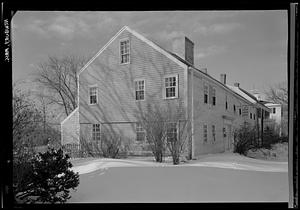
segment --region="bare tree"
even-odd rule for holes
[[[14,157],[22,157],[26,153],[31,151],[34,145],[34,143],[31,138],[36,131],[39,126],[41,119],[41,115],[37,109],[36,110],[35,104],[28,100],[28,95],[21,92],[14,84],[13,89],[13,124],[12,128],[13,136],[13,149]]]
[[[173,164],[179,164],[180,159],[180,155],[184,152],[186,148],[186,144],[191,136],[191,126],[190,122],[186,117],[186,113],[184,108],[181,102],[177,103],[169,103],[165,105],[160,106],[156,104],[155,105],[147,104],[147,107],[145,111],[140,113],[137,116],[137,118],[142,125],[146,133],[146,139],[157,162],[162,162],[166,152],[168,148],[168,150],[171,154],[173,160]]]
[[[287,105],[288,103],[288,89],[287,82],[281,82],[269,87],[269,90],[265,92],[266,96],[267,96],[267,100],[269,100],[275,103],[279,103],[283,105]]]
[[[57,105],[63,108],[66,115],[69,115],[77,106],[77,86],[78,88],[77,74],[87,61],[87,58],[72,55],[70,56],[65,56],[61,58],[53,56],[49,56],[48,60],[39,64],[37,70],[35,74],[35,81],[47,90],[44,96],[52,103]]]
[[[192,134],[191,123],[189,119],[186,119],[186,113],[184,108],[180,102],[178,105],[169,106],[167,113],[167,122],[168,120],[167,129],[167,137],[166,141],[168,150],[170,151],[172,158],[174,166],[175,165],[179,164],[180,160],[180,156],[184,153],[187,147],[187,143],[191,140]]]
[[[162,113],[164,112],[161,107],[155,104],[156,105],[147,104],[146,112],[142,112],[137,115],[137,118],[146,132],[146,138],[152,152],[155,158],[156,162],[161,162],[163,161],[163,157],[166,149],[166,140],[165,142],[166,134],[166,116]]]

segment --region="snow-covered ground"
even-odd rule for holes
[[[247,153],[248,158],[249,157],[252,157],[257,159],[261,159],[279,161],[288,161],[288,143],[286,142],[282,143],[273,144],[271,148],[269,149],[262,148],[249,150]]]
[[[113,167],[153,167],[180,167],[193,166],[197,167],[202,166],[220,168],[225,168],[241,170],[261,171],[278,172],[287,172],[288,168],[287,162],[269,161],[250,158],[234,153],[223,153],[219,154],[210,154],[201,156],[196,160],[192,160],[186,163],[181,163],[180,165],[174,166],[172,162],[171,158],[167,157],[163,163],[158,163],[154,161],[153,157],[137,157],[129,159],[115,159],[103,158],[95,159],[91,158],[86,160],[77,160],[73,161],[73,171],[83,174],[90,173],[97,170],[102,169],[107,169]]]
[[[98,203],[105,202],[238,202],[242,201],[251,202],[288,202],[288,167],[287,162],[280,162],[261,160],[250,158],[236,154],[227,153],[200,156],[197,160],[193,160],[176,166],[172,165],[171,158],[166,158],[165,163],[156,163],[152,157],[145,158],[115,159],[97,159],[93,158],[73,160],[73,170],[80,173],[80,184],[75,192],[72,193],[69,202],[94,202]]]

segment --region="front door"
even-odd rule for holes
[[[232,151],[233,146],[232,135],[232,126],[228,124],[225,124],[223,131],[224,132],[223,136],[224,134],[225,150],[226,151]]]

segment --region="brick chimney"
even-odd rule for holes
[[[225,86],[226,82],[226,74],[221,74],[220,77],[220,82],[224,84]]]
[[[194,44],[191,40],[184,36],[182,37],[180,37],[174,40],[173,45],[173,52],[183,59],[190,63],[190,64],[194,65]]]
[[[240,83],[234,83],[235,88],[236,87],[239,87],[240,85]]]

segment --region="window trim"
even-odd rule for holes
[[[119,64],[122,65],[130,64],[131,62],[131,58],[130,60],[131,54],[131,46],[130,39],[128,38],[122,38],[124,39],[120,39],[119,42]],[[122,63],[122,59],[121,48],[121,42],[125,42],[123,41],[128,41],[129,43],[129,49],[128,47],[129,51],[128,53],[129,55],[128,62],[124,63]]]
[[[178,129],[179,123],[177,122],[167,122],[166,127],[167,125],[166,134],[166,140],[167,142],[171,142],[172,141],[168,141],[168,135],[169,131],[168,133],[169,126],[168,128],[169,124],[175,124],[176,132],[176,142],[178,140],[179,136],[178,137],[179,133],[179,127]]]
[[[89,96],[88,101],[89,99],[89,105],[97,105],[99,101],[98,98],[98,85],[96,84],[92,85],[87,86],[89,87],[88,92],[89,90]],[[96,88],[96,103],[91,103],[91,98],[90,89],[92,88]]]
[[[205,104],[209,104],[209,85],[208,84],[204,82],[203,87],[203,95],[204,99],[203,97],[203,103]],[[205,94],[206,96],[207,94],[206,103],[205,101]],[[206,89],[206,95],[205,93],[205,88]]]
[[[163,79],[163,99],[175,99],[179,98],[179,74],[168,74],[164,76]],[[166,95],[166,91],[165,80],[166,78],[170,78],[171,77],[175,77],[176,79],[175,94],[175,96],[171,97],[167,97]]]
[[[92,142],[97,142],[101,141],[101,123],[96,123],[94,124],[93,122],[92,127]],[[95,125],[99,125],[99,132],[98,130],[99,134],[98,132],[99,136],[99,139],[97,139],[97,136],[96,127],[94,132],[94,126],[97,126]],[[94,138],[95,136],[96,140]]]
[[[141,123],[137,122],[136,124],[135,122],[135,128],[136,136],[135,141],[139,143],[145,142],[146,140],[146,131],[143,127]],[[144,133],[144,139],[140,141],[137,140],[138,133]],[[137,131],[137,128],[139,124],[143,130],[144,131]]]
[[[208,143],[208,125],[207,124],[203,124],[203,143],[206,143],[204,144]],[[206,133],[206,137],[205,135]]]
[[[212,137],[214,143],[216,140],[216,126],[215,125],[211,125],[212,131]]]
[[[216,106],[216,88],[214,87],[212,87],[212,106]]]
[[[146,99],[146,79],[142,78],[136,78],[138,79],[134,79],[134,91],[135,101],[145,101]],[[136,97],[136,92],[137,90],[135,88],[135,83],[139,81],[144,81],[144,99],[141,99],[137,100]]]

